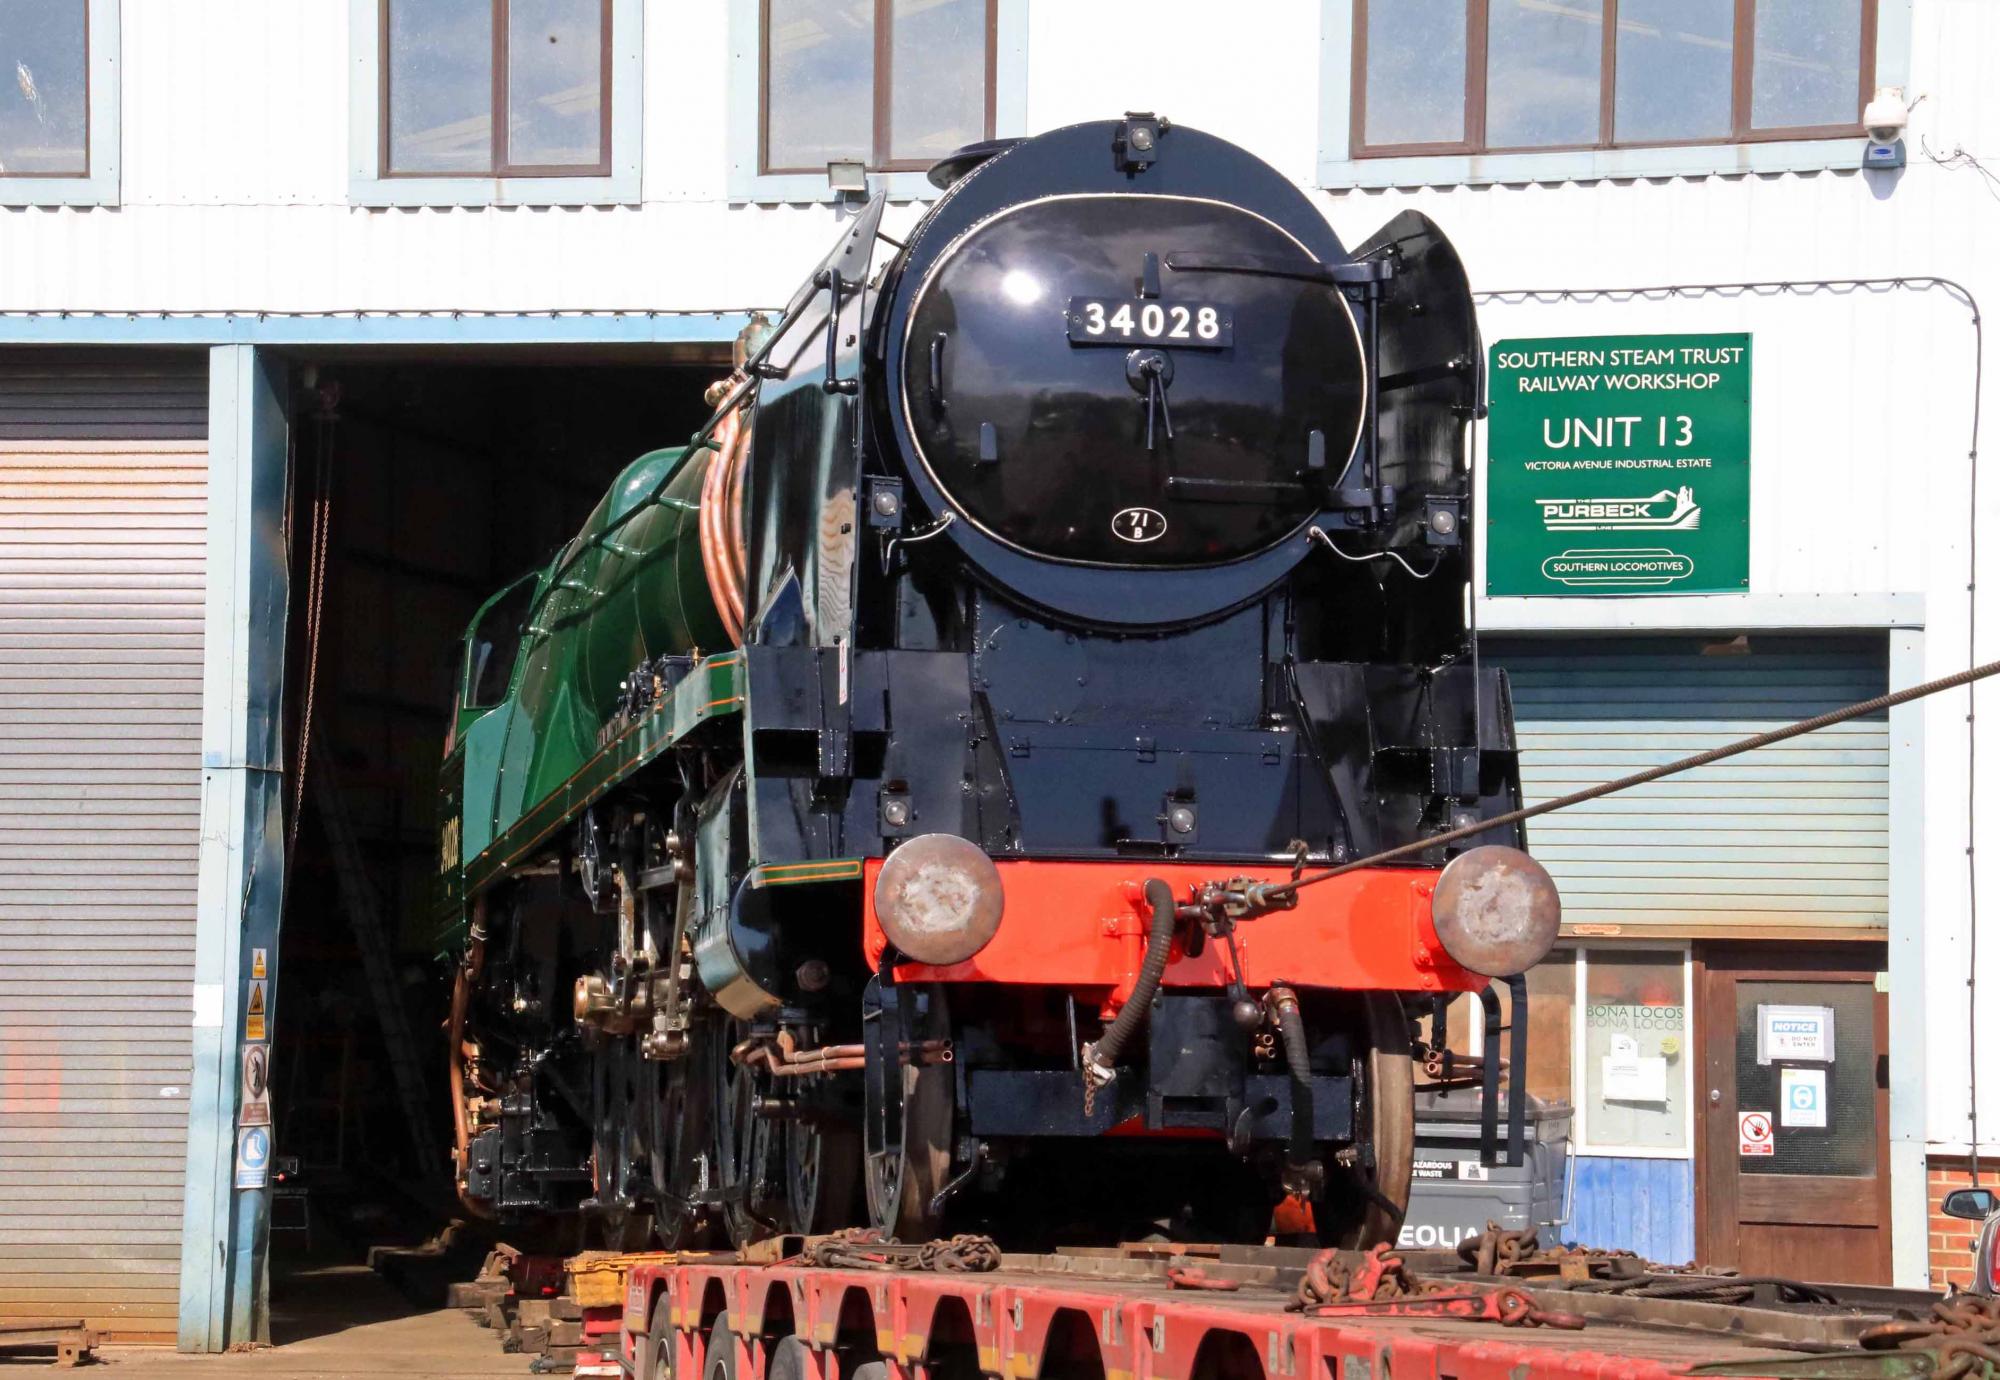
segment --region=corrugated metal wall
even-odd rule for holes
[[[200,353],[130,353],[0,350],[0,440],[101,439],[206,440],[206,360]]]
[[[1531,848],[1562,888],[1565,922],[1746,933],[1806,926],[1885,926],[1887,921],[1889,740],[1886,716],[1853,722],[1546,817],[1529,825]],[[1757,637],[1747,646],[1690,639],[1488,641],[1483,650],[1510,671],[1526,799],[1540,801],[1885,693],[1885,640]]]
[[[203,434],[206,388],[202,356],[68,359],[45,351],[36,360],[0,359],[0,1317],[79,1315],[114,1334],[172,1339],[177,1311],[198,848],[206,459]]]

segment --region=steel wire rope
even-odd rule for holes
[[[1693,769],[2000,674],[2000,661],[1995,661],[1854,704],[1559,797],[1408,842],[1286,882],[1258,888],[1257,895],[1267,900],[1289,897],[1308,887],[1355,871],[1475,837],[1488,832]]]
[[[1729,296],[1743,294],[1799,294],[1912,291],[1941,291],[1958,299],[1969,310],[1973,339],[1971,406],[1968,447],[1967,531],[1967,665],[1977,664],[1977,533],[1978,457],[1982,415],[1983,361],[1983,317],[1975,294],[1960,281],[1943,275],[1915,274],[1839,278],[1777,279],[1578,288],[1512,288],[1474,292],[1474,301],[1577,301],[1642,297]],[[1966,807],[1968,1080],[1970,1088],[1968,1127],[1970,1181],[1977,1186],[1980,1178],[1977,1075],[1977,975],[1978,949],[1976,853],[1977,745],[1975,680],[1967,683],[1967,800]]]

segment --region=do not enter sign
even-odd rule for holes
[[[1774,1154],[1773,1139],[1773,1126],[1771,1114],[1762,1111],[1739,1112],[1739,1155],[1744,1156],[1768,1156]]]

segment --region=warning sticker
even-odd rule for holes
[[[1760,1111],[1739,1112],[1739,1155],[1744,1156],[1770,1156],[1774,1153],[1772,1119],[1770,1112]]]
[[[267,1039],[266,1008],[266,981],[253,981],[249,985],[249,992],[246,1006],[244,1038],[249,1041],[263,1041]]]
[[[1478,1160],[1445,1160],[1420,1158],[1413,1161],[1412,1176],[1417,1179],[1442,1180],[1483,1181],[1490,1179],[1490,1170]]]
[[[253,948],[250,978],[254,980],[265,980],[267,976],[267,950],[263,948]]]

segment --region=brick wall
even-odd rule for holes
[[[1969,1287],[1973,1280],[1973,1247],[1981,1225],[1977,1222],[1945,1216],[1940,1209],[1944,1195],[1953,1189],[1972,1186],[1968,1163],[1964,1158],[1933,1157],[1928,1160],[1929,1253],[1931,1288]],[[2000,1164],[1982,1159],[1981,1185],[2000,1190]]]

